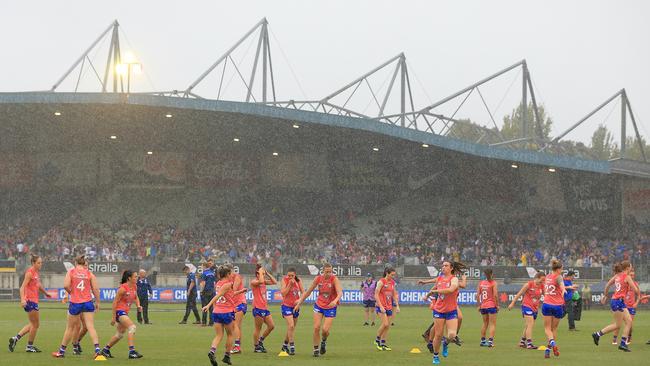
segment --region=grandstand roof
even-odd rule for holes
[[[370,143],[387,145],[397,140],[422,144],[481,157],[551,167],[601,173],[616,173],[650,177],[650,170],[646,164],[627,161],[599,161],[526,150],[517,150],[484,145],[379,122],[375,120],[270,106],[262,104],[161,96],[143,94],[101,93],[18,92],[0,94],[0,149],[7,152],[26,151],[62,151],[100,149],[111,134],[120,134],[120,143],[126,143],[135,148],[162,150],[184,149],[190,151],[214,144],[215,138],[226,137],[229,141],[238,136],[254,141],[259,147],[280,148],[286,151],[298,148],[307,148],[318,151],[334,144]],[[317,128],[323,134],[311,134],[291,129],[293,122],[310,127],[310,132]]]

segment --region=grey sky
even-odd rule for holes
[[[317,100],[403,50],[411,69],[416,108],[422,107],[526,57],[540,100],[555,122],[553,134],[558,134],[622,87],[626,88],[645,137],[650,129],[650,24],[647,20],[650,2],[641,0],[611,1],[524,1],[520,0],[460,1],[297,0],[293,1],[153,1],[42,1],[24,0],[4,2],[0,23],[4,51],[0,63],[0,91],[47,90],[113,19],[119,19],[126,39],[123,48],[131,50],[142,63],[146,73],[133,82],[136,91],[184,89],[246,31],[265,15],[269,19],[271,32],[272,51],[279,99],[305,99],[281,53],[286,55],[308,98]],[[497,106],[516,76],[516,71],[482,90],[491,107]],[[518,78],[496,113],[498,121],[515,106],[520,97],[521,83]],[[489,118],[476,99],[458,114],[488,125]],[[608,108],[585,126],[567,137],[585,141],[598,123],[603,122],[612,109]],[[205,80],[205,97],[216,97],[216,80]],[[618,108],[609,116],[608,127],[617,130],[621,112]],[[106,48],[93,55],[93,60],[103,66]],[[240,95],[242,89],[234,79],[228,92]],[[356,105],[362,109],[369,99],[360,98]],[[380,86],[387,78],[378,75],[375,86]],[[70,82],[62,91],[70,91]]]

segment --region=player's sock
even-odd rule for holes
[[[18,341],[19,340],[23,337],[19,334],[17,334],[14,338]]]
[[[101,350],[100,346],[97,342],[97,344],[94,344],[95,352],[97,354],[99,354]]]
[[[263,342],[265,338],[262,336],[260,336],[259,339],[259,343],[263,343]]]
[[[526,339],[526,344],[528,345],[532,345],[532,339]]]
[[[60,354],[63,355],[64,355],[66,350],[67,346],[63,345],[61,345],[59,351]]]
[[[240,346],[240,339],[235,339],[234,344],[235,347]]]
[[[605,334],[600,330],[596,332],[596,333],[598,337],[601,337]]]
[[[549,345],[548,343],[549,348],[555,347],[556,345],[556,343],[554,339],[550,339],[552,340],[549,340]]]
[[[627,344],[627,337],[621,337],[620,346],[626,346]]]
[[[216,347],[211,347],[209,353],[210,353],[214,354],[216,351]]]
[[[33,341],[28,341],[27,347],[33,347]]]
[[[380,340],[380,345],[383,345],[381,346],[385,345],[386,341],[383,339]]]
[[[526,339],[525,337],[521,337],[520,342],[521,345],[524,345],[526,343]]]
[[[483,344],[486,340],[486,338],[485,337],[481,337],[481,341]]]
[[[617,337],[615,334],[613,337],[612,343],[617,343]]]
[[[493,338],[489,338],[488,340],[488,344],[491,345],[493,345]]]

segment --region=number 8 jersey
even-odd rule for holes
[[[564,298],[562,293],[561,288],[558,283],[559,274],[552,273],[547,275],[545,280],[544,287],[544,304],[553,305],[564,305]]]
[[[70,274],[72,291],[70,294],[70,303],[74,303],[78,304],[92,301],[91,284],[91,278],[92,274],[88,269],[74,268],[68,273]]]

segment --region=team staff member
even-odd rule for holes
[[[317,300],[314,305],[313,326],[313,356],[318,357],[326,353],[326,344],[330,331],[331,326],[336,315],[337,306],[342,295],[342,287],[340,281],[333,273],[333,268],[331,264],[325,263],[322,270],[322,274],[317,276],[309,287],[302,295],[294,308],[294,312],[298,312],[301,305],[317,286],[319,291]]]
[[[363,309],[364,307],[365,319],[364,326],[368,326],[371,320],[370,326],[375,326],[375,312],[373,311],[376,305],[375,292],[377,282],[373,278],[372,274],[368,273],[365,281],[363,281],[360,288],[362,293]]]
[[[39,292],[43,293],[48,298],[52,297],[46,293],[40,281],[40,270],[42,266],[42,260],[40,256],[31,254],[31,262],[32,266],[26,271],[23,282],[20,288],[21,305],[28,316],[29,324],[25,326],[13,337],[9,339],[9,351],[13,352],[17,343],[25,334],[29,333],[28,343],[26,347],[26,352],[33,353],[42,352],[38,348],[33,345],[40,324],[39,309],[38,305],[39,299]]]
[[[139,269],[139,276],[137,280],[137,296],[139,300],[141,308],[139,306],[137,314],[137,319],[138,323],[142,324],[143,320],[145,324],[152,324],[149,322],[148,309],[148,298],[152,293],[152,288],[148,279],[146,276],[146,271],[143,269]]]
[[[202,308],[203,307],[210,302],[215,295],[215,287],[216,279],[214,267],[214,263],[212,259],[208,259],[204,267],[203,272],[201,275],[200,283],[201,299]],[[208,313],[203,312],[202,317],[202,325],[205,326],[208,321]],[[213,325],[212,317],[209,317],[209,326]],[[209,309],[209,313],[212,313],[212,309]]]
[[[179,324],[186,324],[188,319],[191,312],[193,313],[196,320],[193,324],[201,324],[196,302],[197,296],[196,278],[195,273],[191,271],[190,267],[187,265],[182,269],[186,276],[186,309],[185,314],[182,320]]]
[[[569,270],[567,274],[563,279],[566,292],[564,298],[569,327],[569,331],[575,331],[575,315],[573,298],[573,294],[577,287],[577,286],[573,284],[575,273],[573,270]]]

